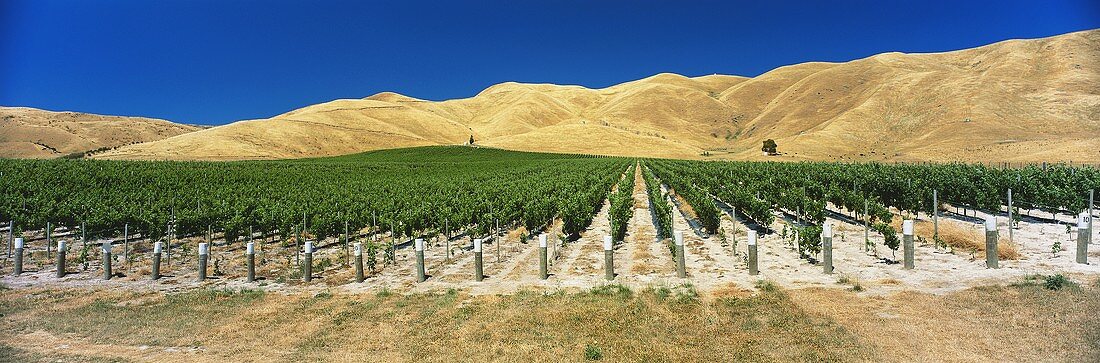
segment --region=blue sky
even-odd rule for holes
[[[1100,27],[1100,1],[912,1],[763,2],[707,1],[481,1],[459,2],[397,1],[182,1],[22,1],[0,0],[0,105],[154,117],[195,124],[223,124],[237,120],[268,117],[304,106],[339,98],[359,98],[386,90],[432,100],[468,97],[493,84],[506,81],[541,82],[603,87],[667,71],[693,76],[716,73],[754,76],[779,66],[809,61],[846,61],[888,51],[921,52],[956,50],[1014,38],[1035,38]]]

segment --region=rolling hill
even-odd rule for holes
[[[460,144],[473,136],[479,145],[518,150],[684,158],[813,160],[982,161],[1063,161],[1100,162],[1100,29],[1039,39],[1006,41],[967,50],[922,54],[886,53],[844,63],[813,62],[781,67],[752,78],[718,75],[690,77],[666,73],[601,89],[547,84],[504,83],[492,86],[470,98],[433,102],[387,92],[360,99],[342,99],[306,107],[267,119],[243,121],[155,141],[125,146],[98,156],[115,159],[262,159],[336,155],[379,149],[410,146]],[[764,139],[776,139],[783,156],[766,157],[758,150]]]
[[[74,112],[56,112],[24,107],[0,107],[0,158],[56,158],[106,150],[125,145],[158,140],[199,130],[200,127],[173,123],[165,120],[139,117],[108,116]]]

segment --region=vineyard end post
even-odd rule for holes
[[[57,245],[56,264],[55,268],[56,270],[56,278],[63,278],[66,273],[66,241],[59,241]]]
[[[426,276],[424,264],[424,239],[417,238],[414,242],[415,253],[416,257],[416,266],[417,282],[423,282],[426,280]]]
[[[914,246],[913,242],[914,236],[914,224],[913,220],[903,220],[903,269],[910,270],[914,268]]]
[[[831,225],[826,223],[822,227],[822,255],[824,274],[833,274],[833,263],[832,238],[833,234]]]
[[[545,280],[548,278],[547,253],[547,235],[544,233],[539,235],[539,263],[540,279]]]
[[[679,278],[686,278],[686,260],[683,236],[683,231],[674,231],[674,241],[676,254],[677,272]]]
[[[996,217],[985,220],[986,243],[985,241],[986,249],[986,268],[999,268],[998,241],[998,234]]]
[[[313,244],[311,241],[306,241],[304,244],[303,263],[301,264],[302,274],[302,278],[303,282],[307,283],[311,282],[312,278]]]
[[[110,280],[112,277],[112,245],[110,241],[104,241],[101,246],[102,254],[102,262],[104,273],[104,280]]]
[[[608,235],[604,236],[603,243],[604,255],[605,275],[605,279],[609,281],[614,280],[615,276],[614,269],[614,257],[612,236]]]
[[[355,280],[358,284],[364,281],[364,269],[362,253],[363,251],[362,247],[362,243],[358,242],[354,244],[355,266]]]
[[[14,238],[14,262],[13,275],[18,276],[23,272],[23,262],[24,238]]]
[[[255,281],[255,246],[254,242],[248,242],[246,245],[246,265],[247,269],[246,282],[250,282],[250,283]]]
[[[45,234],[46,238],[46,257],[47,261],[51,256],[52,240],[52,226],[51,222],[47,222]]]
[[[208,257],[209,251],[207,243],[199,243],[198,264],[198,274],[197,278],[200,283],[205,280],[207,276],[207,269]]]
[[[757,231],[749,229],[747,232],[748,263],[749,275],[754,276],[759,275],[758,262]]]
[[[474,269],[475,281],[482,282],[484,278],[483,263],[483,239],[474,239],[473,243],[474,259]]]
[[[160,274],[161,254],[163,246],[162,242],[157,241],[154,245],[152,264],[151,279],[153,280],[157,280],[160,278]]]

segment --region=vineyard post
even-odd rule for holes
[[[998,235],[996,217],[985,220],[985,225],[986,239],[985,243],[986,251],[985,250],[986,258],[986,268],[999,268],[998,262]]]
[[[483,239],[473,239],[474,247],[473,245],[474,255],[475,280],[479,282],[483,281],[484,277],[483,268],[483,254],[482,247]],[[421,264],[423,262],[417,262]],[[423,281],[422,277],[420,281]]]
[[[1091,216],[1083,213],[1079,216],[1078,227],[1078,235],[1076,257],[1076,262],[1080,264],[1087,264],[1087,253],[1088,235],[1089,233],[1088,226],[1091,220]]]
[[[748,263],[749,275],[755,276],[759,274],[758,266],[757,231],[749,229],[747,232]]]
[[[23,238],[14,238],[14,264],[13,275],[16,276],[20,275],[23,271],[23,256],[24,242]]]
[[[350,240],[348,224],[349,223],[345,218],[344,239],[345,264],[345,266],[349,266],[349,238]]]
[[[732,235],[732,239],[731,248],[735,256],[737,252],[737,236],[738,224],[736,216],[736,207],[731,207],[731,220],[733,228],[731,235]]]
[[[451,252],[450,245],[450,235],[449,222],[449,218],[445,220],[445,246],[446,250],[445,257],[445,261],[448,262],[450,261]]]
[[[246,282],[251,282],[255,281],[255,246],[253,242],[248,242],[246,245],[246,265],[247,269]]]
[[[913,238],[914,231],[913,220],[903,220],[903,269],[909,270],[914,268],[914,249]]]
[[[426,279],[424,264],[424,243],[423,239],[418,238],[414,240],[414,245],[416,257],[416,264],[417,282],[424,282]]]
[[[171,248],[174,230],[175,230],[174,225],[171,225],[170,230],[166,235],[167,243],[165,244],[166,254],[166,266],[170,267],[171,261]]]
[[[198,281],[201,282],[206,279],[207,271],[208,254],[209,252],[207,243],[199,243],[198,260]]]
[[[52,235],[52,226],[51,222],[47,222],[45,234],[46,238],[46,258],[47,260],[51,257]]]
[[[301,250],[300,243],[300,234],[298,234],[298,226],[292,226],[292,234],[295,239],[295,264],[299,266],[301,265],[300,260],[300,254]]]
[[[362,242],[358,242],[354,245],[355,265],[355,281],[358,283],[362,283],[364,280],[364,270],[362,252]]]
[[[939,213],[938,194],[937,190],[933,189],[933,219],[934,229],[933,240],[938,242],[938,217]]]
[[[129,271],[131,266],[130,255],[129,243],[128,232],[128,222],[124,226],[124,259],[126,262],[126,268],[127,272]]]
[[[493,244],[495,245],[496,253],[496,263],[499,263],[501,258],[500,252],[499,233],[500,235],[499,219],[495,219],[495,223],[496,229],[493,236]]]
[[[615,276],[613,264],[613,244],[611,235],[605,235],[603,242],[604,253],[605,271],[605,279],[609,281],[614,279]]]
[[[832,229],[830,224],[826,223],[822,225],[822,254],[824,274],[833,274],[832,243]]]
[[[160,278],[160,273],[161,255],[163,243],[158,241],[154,245],[152,265],[151,278],[152,280],[156,280]]]
[[[1007,191],[1008,215],[1008,226],[1009,240],[1010,244],[1014,244],[1014,233],[1013,228],[1014,220],[1013,215],[1012,190],[1010,187]]]
[[[110,241],[104,241],[101,246],[102,254],[102,263],[104,271],[104,280],[110,280],[112,276],[112,245]]]
[[[10,219],[8,225],[7,248],[7,255],[9,258],[12,254],[13,245],[13,241],[14,221]]]
[[[312,278],[313,245],[312,241],[305,241],[304,246],[304,250],[303,263],[301,264],[302,274],[302,280],[306,283],[311,282]]]
[[[81,235],[82,247],[86,248],[87,244],[85,228],[86,224],[83,221],[81,224]]]
[[[677,272],[679,278],[686,278],[686,261],[684,244],[683,235],[683,231],[674,231],[674,240],[676,256]]]
[[[548,278],[547,257],[547,235],[543,233],[539,235],[539,261],[540,279],[545,280]]]
[[[864,212],[863,216],[864,222],[864,238],[865,236],[864,244],[864,248],[865,252],[869,252],[869,222],[870,218],[869,213],[869,207],[868,202],[865,198],[864,203]]]
[[[59,241],[57,246],[56,263],[56,277],[61,278],[65,276],[66,272],[66,268],[65,264],[66,260],[65,256],[66,256],[66,241]]]
[[[1094,198],[1095,194],[1095,189],[1090,189],[1089,194],[1089,198],[1088,213],[1089,217],[1088,234],[1088,243],[1092,245],[1093,239],[1093,220],[1092,222],[1093,216],[1093,207],[1095,202]]]

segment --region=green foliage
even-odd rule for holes
[[[429,147],[382,151],[330,158],[270,161],[208,162],[70,160],[0,160],[5,177],[0,179],[0,195],[15,196],[0,199],[0,216],[12,217],[18,225],[44,225],[47,220],[63,226],[75,226],[86,220],[89,238],[120,235],[122,227],[128,223],[159,237],[174,215],[178,236],[201,236],[209,225],[218,226],[230,240],[247,232],[249,226],[286,236],[293,227],[307,230],[313,239],[320,240],[343,233],[345,220],[355,229],[374,225],[385,231],[391,226],[399,226],[398,234],[406,236],[429,230],[439,230],[447,219],[454,226],[467,226],[476,234],[488,233],[493,223],[486,223],[494,218],[507,225],[543,226],[557,215],[565,221],[567,234],[577,233],[589,225],[606,194],[629,161],[621,158],[596,158],[578,155],[528,153],[469,147]]]
[[[634,181],[634,167],[633,165],[627,169],[624,177],[618,183],[616,191],[610,194],[609,201],[610,204],[609,217],[612,239],[617,243],[623,241],[627,229],[627,225],[633,214],[634,209],[633,207],[634,201],[633,197]]]
[[[651,211],[654,215],[658,239],[663,239],[672,238],[673,234],[672,227],[672,210],[667,197],[661,190],[661,186],[649,168],[643,168],[643,179],[646,185],[649,202]]]
[[[366,244],[366,252],[367,256],[366,263],[368,270],[371,274],[375,273],[376,271],[378,260],[377,262],[378,254],[378,244],[373,241],[368,241]]]
[[[772,139],[767,139],[763,141],[761,150],[769,154],[776,154],[777,152],[777,143]]]
[[[586,344],[585,348],[584,355],[585,360],[591,361],[598,360],[603,360],[603,354],[601,348],[597,346],[590,344]]]
[[[1061,274],[1045,276],[1043,285],[1046,289],[1051,290],[1059,290],[1065,287],[1077,287],[1076,283],[1071,281]]]

